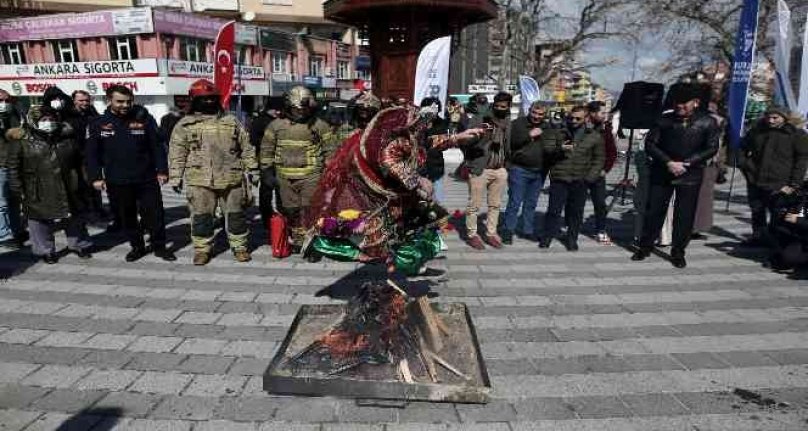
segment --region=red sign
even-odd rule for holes
[[[235,29],[235,21],[230,21],[222,26],[217,36],[214,47],[215,58],[214,69],[214,83],[220,94],[222,107],[225,111],[229,109],[229,102],[232,92],[232,85],[234,74],[234,51]]]

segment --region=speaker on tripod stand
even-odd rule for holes
[[[635,129],[649,129],[653,127],[661,116],[665,89],[664,84],[639,81],[626,83],[616,105],[612,112],[620,111],[620,129],[630,129],[629,145],[626,155],[626,164],[623,178],[611,193],[614,198],[619,190],[621,194],[621,205],[625,205],[626,192],[629,187],[634,187],[629,177],[633,149]],[[615,199],[608,206],[609,212],[614,205]]]

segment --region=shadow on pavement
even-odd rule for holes
[[[119,421],[123,414],[123,410],[119,408],[90,408],[77,413],[69,418],[58,427],[55,431],[86,431],[91,429],[94,431],[109,431],[113,429]]]

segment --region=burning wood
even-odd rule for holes
[[[365,283],[347,305],[342,319],[313,341],[310,345],[288,359],[287,366],[293,369],[308,369],[322,372],[332,376],[358,369],[363,365],[391,364],[398,369],[399,379],[410,384],[419,379],[429,382],[438,382],[438,375],[435,362],[464,380],[469,378],[434,352],[442,348],[441,332],[448,335],[448,328],[433,311],[426,298],[410,300],[405,291],[389,279],[386,283],[372,282]]]

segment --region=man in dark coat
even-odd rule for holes
[[[150,231],[150,242],[155,255],[167,261],[173,261],[177,259],[166,247],[166,238],[163,203],[160,188],[168,179],[167,156],[154,119],[143,107],[133,104],[134,95],[126,86],[114,85],[107,89],[108,108],[105,113],[88,125],[87,154],[87,172],[97,190],[105,190],[116,201],[123,228],[132,248],[125,258],[127,262],[137,261],[147,253],[142,232],[147,227]],[[143,224],[138,223],[138,214],[140,214]]]
[[[775,197],[778,192],[793,194],[794,188],[802,184],[808,165],[808,134],[788,122],[788,112],[779,108],[773,108],[766,112],[763,120],[747,134],[741,145],[740,158],[740,166],[747,180],[748,200],[752,213],[752,222],[753,234],[746,244],[758,244],[764,242],[768,235],[767,210],[772,217]]]
[[[81,177],[81,161],[78,147],[69,126],[53,108],[35,106],[30,109],[27,122],[24,126],[10,130],[5,134],[11,143],[8,154],[9,183],[12,194],[21,197],[27,217],[33,252],[49,265],[58,261],[55,247],[54,230],[65,228],[69,249],[82,258],[89,258],[91,245],[82,216],[86,208],[86,195],[78,188]]]
[[[0,245],[16,248],[21,247],[25,240],[25,233],[21,221],[21,206],[19,200],[9,191],[7,158],[10,143],[6,138],[6,131],[19,127],[21,123],[21,116],[15,105],[15,100],[6,90],[0,90]]]
[[[699,87],[692,85],[681,87],[673,97],[675,109],[673,113],[664,115],[648,133],[645,144],[646,151],[651,160],[650,171],[650,188],[643,227],[638,250],[632,255],[632,260],[641,261],[648,257],[663,226],[671,198],[675,191],[674,217],[671,250],[671,262],[676,269],[686,267],[685,250],[691,238],[705,163],[713,157],[718,150],[720,130],[714,118],[699,108],[701,101],[701,91]]]
[[[590,200],[592,200],[595,216],[595,223],[598,242],[605,245],[611,244],[611,240],[607,232],[606,226],[608,213],[606,202],[606,176],[614,166],[617,156],[617,151],[615,137],[612,131],[612,125],[608,118],[608,111],[605,110],[605,103],[598,101],[593,101],[586,106],[589,113],[589,121],[592,127],[600,133],[603,141],[605,158],[603,168],[597,180],[588,184]]]

